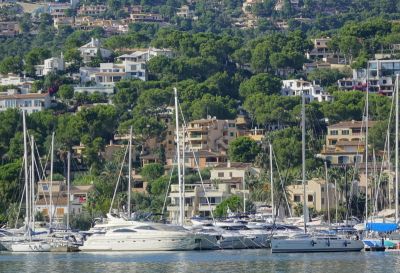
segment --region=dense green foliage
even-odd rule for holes
[[[229,159],[234,162],[252,162],[256,159],[255,158],[260,151],[259,147],[255,141],[247,137],[238,137],[230,143],[229,147],[228,156],[229,154]]]
[[[366,95],[360,91],[342,92],[335,89],[337,80],[349,76],[349,68],[365,68],[367,60],[373,58],[376,52],[391,53],[391,45],[400,43],[399,4],[390,0],[371,0],[332,1],[314,0],[300,1],[299,7],[291,6],[289,1],[285,1],[281,11],[274,8],[277,1],[267,0],[253,6],[252,11],[259,19],[257,27],[245,29],[233,26],[243,14],[241,1],[198,1],[190,6],[198,20],[185,19],[176,16],[176,11],[184,1],[153,1],[85,0],[84,4],[107,4],[107,10],[100,18],[119,19],[129,17],[124,8],[132,4],[141,4],[144,11],[160,13],[169,24],[143,23],[130,24],[128,33],[111,36],[99,27],[89,31],[75,30],[67,25],[55,30],[51,15],[45,14],[34,20],[27,14],[15,16],[21,10],[18,4],[0,9],[0,15],[19,22],[21,34],[14,37],[0,37],[0,74],[16,73],[34,77],[33,90],[55,92],[57,101],[50,110],[31,114],[27,119],[29,133],[35,136],[40,155],[48,154],[51,133],[56,135],[56,172],[65,173],[65,152],[80,144],[85,145],[78,169],[88,172],[75,179],[76,184],[95,184],[96,190],[90,198],[86,214],[74,222],[76,226],[108,211],[122,155],[118,154],[110,161],[105,160],[104,149],[117,133],[125,134],[132,125],[137,152],[143,152],[145,144],[153,139],[160,144],[165,137],[166,122],[160,115],[166,113],[173,104],[173,87],[177,87],[182,110],[186,120],[200,119],[210,116],[220,119],[234,119],[240,111],[248,114],[252,126],[267,130],[266,138],[273,144],[278,165],[288,170],[287,184],[294,183],[299,176],[300,156],[300,98],[280,96],[282,79],[301,78],[321,84],[332,93],[333,102],[311,103],[306,106],[307,126],[307,166],[311,169],[320,167],[322,162],[314,157],[322,148],[326,125],[345,120],[362,120]],[[174,57],[156,56],[147,63],[149,81],[123,80],[115,84],[115,94],[110,98],[99,93],[89,94],[84,93],[74,94],[72,86],[78,82],[69,73],[76,73],[83,64],[78,48],[89,41],[91,37],[99,38],[105,48],[115,51],[110,61],[124,48],[146,47],[169,48],[174,51]],[[22,140],[22,118],[17,110],[0,111],[0,203],[1,221],[10,221],[6,218],[8,205],[19,202],[22,182],[19,173],[23,151]],[[139,170],[149,184],[149,194],[135,193],[132,198],[132,204],[135,209],[160,212],[169,181],[162,164],[151,164]],[[308,74],[303,69],[303,65],[309,62],[304,54],[312,49],[311,38],[332,37],[329,48],[344,57],[347,69],[316,69]],[[370,98],[370,118],[379,121],[370,131],[371,141],[374,148],[382,149],[391,106],[390,98],[374,94]],[[250,162],[264,167],[268,159],[259,143],[239,137],[229,145],[229,157],[231,161]],[[59,56],[62,52],[69,65],[66,73],[51,73],[42,79],[35,76],[35,66],[52,56]],[[240,198],[234,197],[218,209],[218,215],[223,215],[227,204],[233,211],[240,208]],[[122,192],[128,187],[124,178],[114,207],[126,206],[126,197]],[[288,30],[278,31],[277,21],[287,20]],[[105,60],[98,54],[88,65],[97,66]],[[261,191],[256,200],[264,200],[263,182],[253,186]],[[165,158],[162,149],[152,152],[160,154],[164,164]],[[191,174],[188,179],[197,180],[198,176]],[[170,181],[176,183],[175,173]]]

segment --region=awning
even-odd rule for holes
[[[379,232],[391,232],[397,230],[397,224],[395,223],[367,223],[366,225],[366,229],[369,230]]]

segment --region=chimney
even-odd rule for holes
[[[227,162],[227,168],[231,168],[231,163],[229,159]]]

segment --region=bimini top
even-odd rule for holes
[[[391,232],[397,230],[397,224],[395,223],[367,223],[366,225],[366,229],[369,230],[379,232]]]

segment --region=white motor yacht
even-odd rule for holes
[[[110,228],[102,234],[94,234],[88,238],[80,248],[83,251],[158,251],[181,250],[190,250],[199,249],[202,239],[206,239],[202,236],[198,236],[180,226],[154,223],[137,222],[141,224],[121,227]]]

